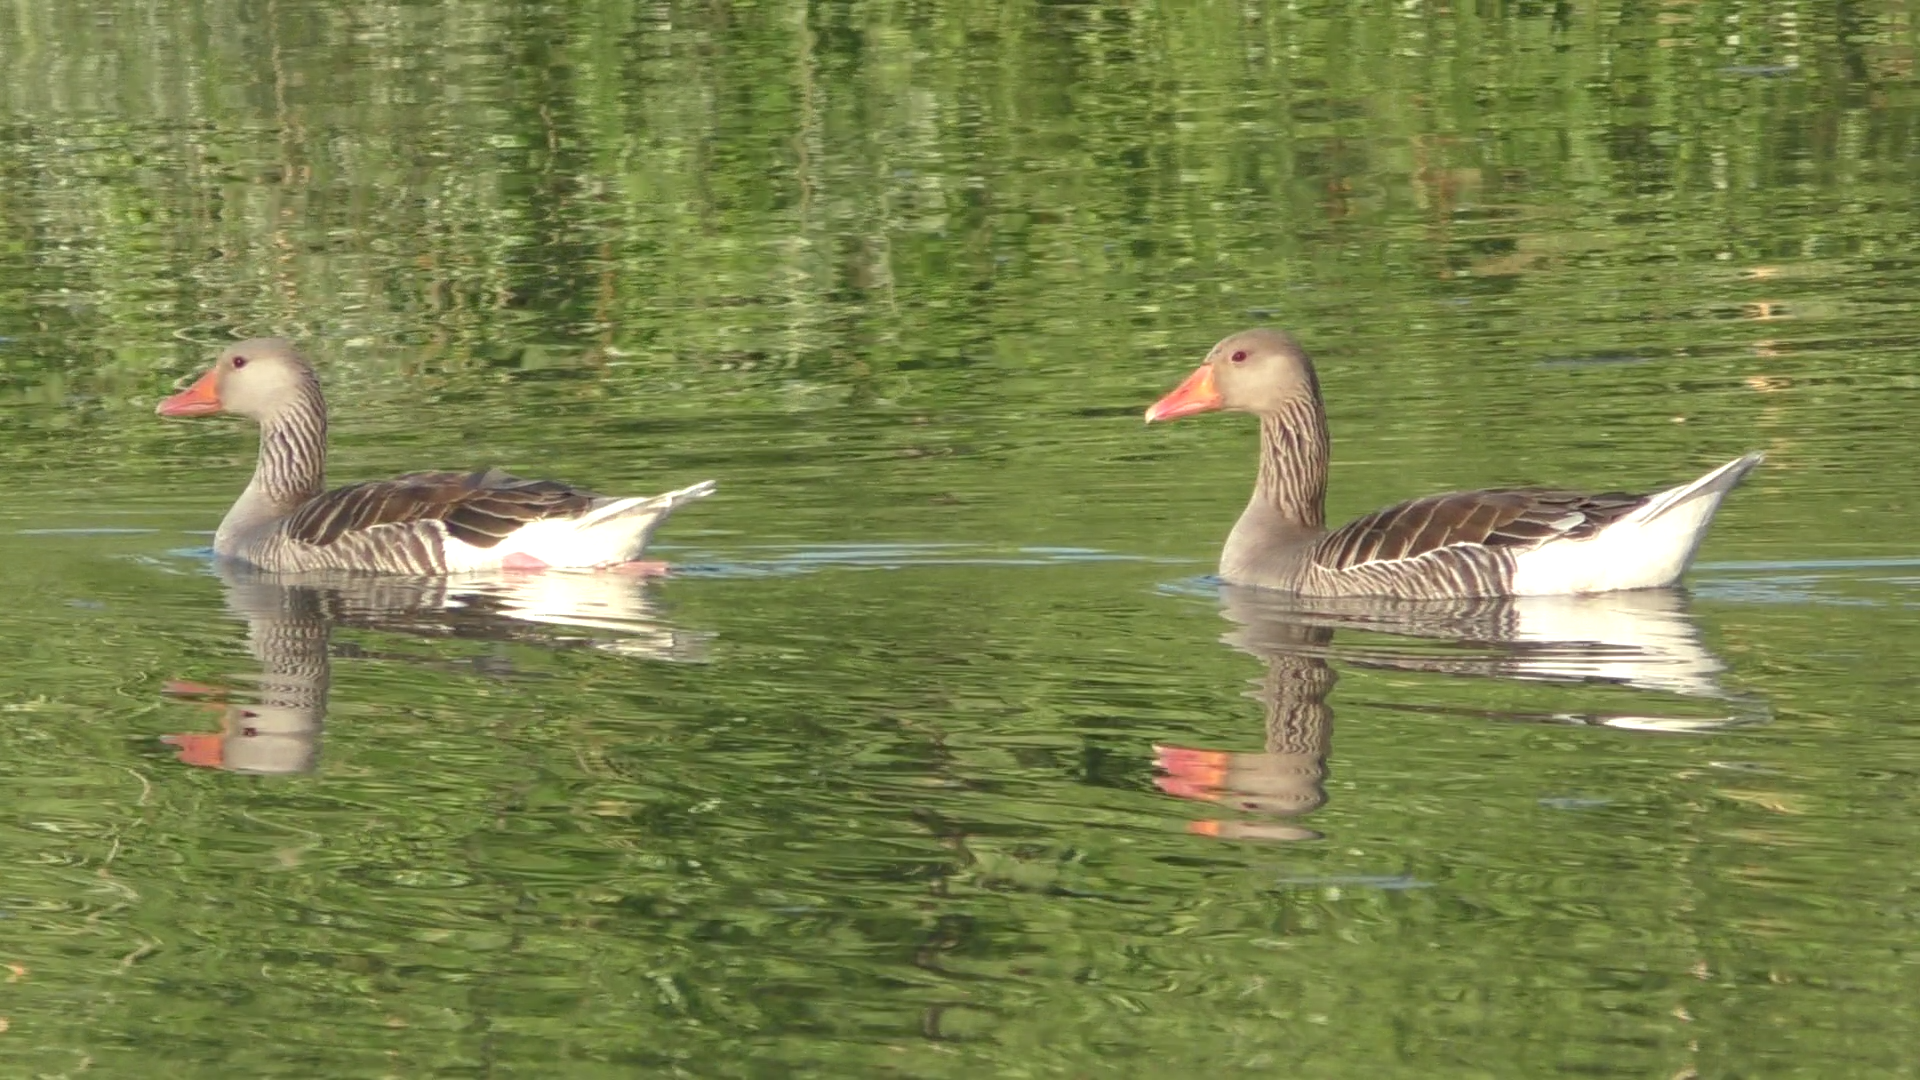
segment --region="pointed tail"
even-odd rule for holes
[[[1644,523],[1655,519],[1672,509],[1704,495],[1720,496],[1738,484],[1748,472],[1763,461],[1764,453],[1755,451],[1729,462],[1688,483],[1657,493],[1628,519]]]
[[[578,528],[586,529],[623,517],[642,514],[651,514],[664,517],[683,504],[709,496],[717,489],[713,480],[705,480],[684,488],[658,495],[613,499],[579,519]]]

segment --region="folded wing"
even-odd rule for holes
[[[472,472],[418,472],[387,480],[353,484],[324,493],[299,508],[287,522],[286,535],[301,543],[323,547],[381,526],[435,521],[443,525],[448,536],[475,547],[491,548],[527,523],[553,518],[569,518],[583,516],[603,500],[600,496],[558,481],[519,479],[496,469]]]
[[[1591,536],[1645,504],[1650,496],[1615,492],[1589,494],[1541,489],[1509,489],[1447,493],[1408,501],[1363,516],[1329,533],[1316,544],[1313,562],[1326,570],[1337,571],[1409,560],[1456,545],[1511,549],[1515,554],[1553,539],[1582,539]]]

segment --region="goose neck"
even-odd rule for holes
[[[1289,524],[1316,530],[1324,526],[1324,503],[1329,457],[1329,440],[1323,408],[1317,400],[1304,398],[1285,404],[1276,411],[1261,414],[1261,445],[1255,495]]]

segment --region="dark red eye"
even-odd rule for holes
[[[1248,353],[1244,350],[1238,350],[1232,354],[1231,361],[1235,363],[1243,363],[1247,358]]]
[[[232,360],[232,367],[236,369],[242,368],[248,363],[248,359],[243,356],[235,356]]]

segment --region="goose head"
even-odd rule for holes
[[[1214,346],[1203,363],[1176,388],[1156,402],[1144,414],[1148,423],[1220,409],[1268,414],[1279,413],[1289,405],[1303,400],[1318,402],[1320,393],[1313,365],[1303,349],[1287,333],[1259,327],[1229,335]]]
[[[317,392],[317,381],[309,365],[301,358],[291,342],[278,338],[258,338],[232,344],[223,350],[213,366],[186,389],[161,400],[155,412],[164,417],[191,417],[227,413],[262,421],[269,420],[291,403]]]

